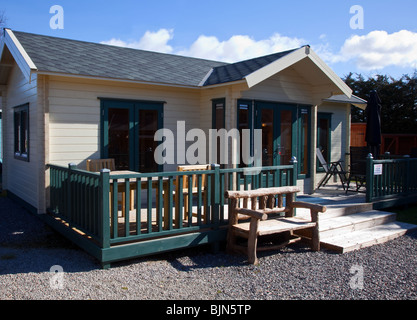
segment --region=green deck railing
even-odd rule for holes
[[[64,166],[48,165],[50,173],[50,203],[47,214],[54,219],[53,225],[60,223],[59,229],[78,233],[85,240],[92,241],[100,248],[101,252],[94,250],[95,256],[105,263],[131,257],[143,255],[201,243],[217,242],[225,237],[225,228],[221,227],[227,224],[227,201],[224,197],[225,190],[252,189],[268,187],[296,185],[297,169],[295,157],[291,165],[253,168],[220,169],[220,165],[213,165],[208,170],[152,173],[115,174],[105,169],[98,173],[77,169],[75,165]],[[192,242],[183,240],[186,234],[193,234]],[[140,250],[131,244],[141,242]],[[188,180],[188,188],[184,189],[183,182]],[[191,183],[194,178],[197,185],[193,188]],[[114,250],[123,248],[118,255]],[[106,249],[112,250],[106,257]],[[203,186],[203,174],[206,180]],[[131,245],[129,249],[122,245]],[[91,248],[90,244],[84,248]],[[120,194],[126,195],[123,199]]]
[[[371,202],[398,197],[408,196],[417,193],[417,159],[406,156],[400,159],[375,160],[370,153],[367,158],[366,187],[366,201]]]

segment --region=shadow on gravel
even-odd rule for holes
[[[14,201],[5,197],[0,197],[0,274],[11,274],[37,272],[45,272],[50,271],[51,267],[58,265],[62,267],[65,272],[79,272],[92,270],[100,267],[98,263],[90,256],[45,224],[42,220],[31,213]]]

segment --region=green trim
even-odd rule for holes
[[[135,171],[139,171],[140,166],[139,159],[140,159],[138,143],[139,125],[139,113],[143,110],[156,110],[158,113],[158,129],[163,128],[163,105],[165,102],[141,100],[134,100],[120,99],[104,98],[100,100],[101,114],[101,118],[100,123],[101,127],[100,134],[100,154],[101,158],[108,158],[108,108],[117,109],[129,109],[129,136],[134,138],[129,140],[129,170]],[[159,164],[157,166],[159,172],[163,170],[163,165]]]
[[[220,98],[218,99],[212,99],[212,129],[216,129],[217,127],[217,122],[216,111],[217,107],[221,104],[223,104],[222,109],[223,107],[223,123],[221,126],[221,128],[225,128],[225,111],[226,107],[225,98]]]
[[[22,161],[29,162],[30,160],[30,123],[29,102],[24,104],[20,105],[13,108],[13,128],[14,143],[13,141],[14,158]],[[27,114],[26,124],[27,128],[27,137],[23,137],[23,134],[25,131],[22,125],[23,119],[22,115],[23,113]],[[19,125],[20,131],[16,125],[17,119],[17,114],[19,114]],[[23,147],[22,146],[25,142],[27,145],[25,148],[27,152],[22,152]],[[19,141],[16,140],[18,134],[19,138]]]
[[[193,247],[204,244],[214,243],[226,240],[227,228],[223,228],[216,230],[212,230],[204,232],[194,232],[189,234],[185,234],[150,240],[128,244],[115,246],[106,249],[102,249],[101,261],[103,265],[107,265],[113,262],[156,254],[164,252],[168,252],[176,249]]]

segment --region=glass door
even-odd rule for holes
[[[257,129],[262,129],[262,160],[263,166],[285,165],[290,164],[294,147],[293,142],[293,138],[296,108],[292,108],[291,106],[281,104],[264,102],[256,102],[255,106],[256,110],[256,121],[255,121]]]
[[[155,149],[157,148],[159,142],[154,140],[155,132],[163,126],[161,125],[162,119],[161,112],[156,109],[144,109],[143,107],[137,110],[137,142],[137,146],[138,152],[135,158],[137,159],[136,162],[137,171],[142,172],[156,172],[161,171],[160,166],[156,162],[154,156]]]
[[[163,168],[155,162],[154,153],[159,141],[154,141],[155,132],[162,127],[162,103],[153,103],[129,101],[108,100],[102,100],[101,158],[114,158],[115,162],[116,170],[128,170],[140,172],[158,172]]]
[[[130,165],[129,156],[129,152],[130,148],[129,141],[130,132],[129,123],[129,109],[115,108],[109,108],[108,111],[108,158],[114,158],[117,171],[118,170],[129,170]]]

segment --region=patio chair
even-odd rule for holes
[[[347,183],[346,194],[349,190],[350,184],[351,181],[355,181],[356,185],[356,192],[361,192],[360,188],[364,186],[366,182],[366,159],[368,152],[368,147],[350,147],[350,160],[349,177]]]
[[[114,171],[115,169],[115,159],[111,158],[107,159],[88,159],[86,163],[87,167],[87,171],[98,172],[102,169],[109,169],[110,171]]]
[[[320,149],[318,147],[316,150],[317,157],[326,174],[325,175],[319,183],[318,187],[316,188],[318,189],[323,186],[325,186],[330,179],[331,177],[338,176],[342,184],[343,190],[345,190],[345,184],[347,181],[347,172],[343,170],[342,164],[342,160],[327,163],[323,156]]]
[[[188,179],[189,175],[185,175],[183,176],[178,176],[177,179],[182,179],[183,182],[182,187],[182,192],[184,196],[184,220],[188,219],[189,211],[193,209],[189,207],[189,195],[190,197]],[[202,174],[201,181],[201,189],[204,205],[204,213],[202,213],[202,217],[206,223],[207,221],[207,209],[206,178],[206,174]],[[199,171],[210,170],[210,165],[186,165],[184,166],[178,166],[176,170],[180,172]],[[197,175],[193,174],[191,180],[191,184],[192,192],[191,197],[198,194],[198,180]],[[193,216],[197,216],[197,213],[192,213]],[[176,183],[177,187],[179,184],[177,181]]]

